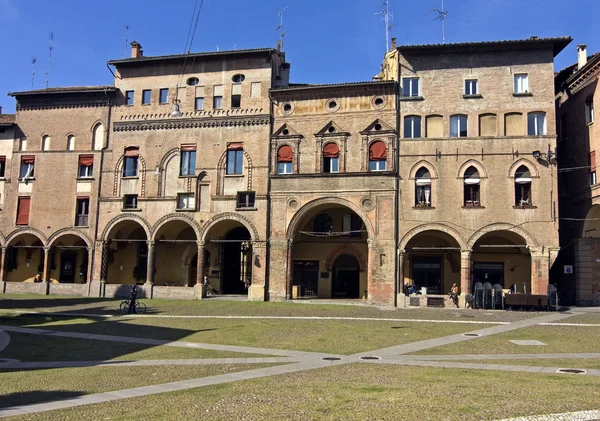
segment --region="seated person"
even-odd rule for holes
[[[517,293],[517,287],[516,282],[513,282],[510,287],[510,292],[513,294]]]
[[[454,304],[455,304],[457,308],[459,307],[458,300],[459,293],[459,289],[456,283],[453,283],[453,285],[450,291],[449,296],[452,300]]]
[[[412,286],[411,284],[408,290],[408,294],[411,295],[415,294],[416,293],[416,289],[414,283]]]

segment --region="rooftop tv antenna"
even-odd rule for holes
[[[437,14],[437,17],[433,19],[436,20],[440,20],[442,25],[442,44],[445,44],[445,20],[448,16],[448,12],[449,11],[445,10],[444,4],[444,0],[442,0],[441,9],[434,7],[434,9],[429,13],[433,13]]]
[[[389,31],[397,25],[392,25],[391,22],[393,19],[393,14],[389,10],[389,2],[390,1],[386,0],[376,7],[380,10],[373,15],[382,15],[381,21],[384,21],[385,25],[386,48],[386,52],[389,51]]]
[[[36,70],[36,66],[37,60],[35,57],[33,57],[31,62],[32,64],[32,80],[31,87],[32,91],[34,87],[34,82]]]
[[[52,31],[49,35],[49,46],[48,61],[48,65],[47,69],[45,73],[46,77],[46,82],[45,87],[48,88],[49,80],[50,73],[51,59],[53,49],[53,45],[54,35]]]
[[[124,43],[125,41],[125,54],[126,58],[129,53],[129,43],[128,38],[130,27],[129,23],[128,25],[127,23],[124,28],[125,30]]]
[[[280,39],[277,41],[276,48],[279,51],[283,50],[284,44],[284,37],[286,36],[287,32],[284,31],[284,26],[283,19],[284,13],[288,6],[287,6],[278,12],[280,23],[278,27],[274,30],[279,31],[279,33]]]

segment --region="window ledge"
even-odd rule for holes
[[[141,212],[142,210],[143,209],[137,208],[122,208],[122,212]]]
[[[193,178],[197,177],[193,174],[188,174],[190,175],[179,175],[179,178],[187,179],[188,178]]]
[[[465,99],[478,99],[483,98],[483,95],[479,94],[464,94],[463,97]]]
[[[235,210],[238,211],[242,212],[245,211],[257,211],[259,210],[255,207],[244,207],[240,208],[236,207]]]
[[[96,180],[92,177],[76,177],[76,181],[93,181]]]
[[[537,206],[531,205],[525,205],[521,206],[513,206],[513,209],[537,209]]]
[[[34,177],[30,177],[28,178],[19,178],[19,182],[27,182],[34,181],[37,179]]]
[[[434,210],[435,208],[436,207],[428,206],[415,206],[414,205],[413,210]]]
[[[587,123],[588,126],[592,126],[594,123],[594,121],[591,121]]]
[[[239,178],[244,177],[244,174],[225,174],[225,177],[228,178]]]
[[[178,212],[196,212],[196,210],[192,208],[176,208],[175,211]]]
[[[6,177],[2,176],[4,177],[0,177],[0,181],[6,181],[7,180]]]
[[[513,96],[516,97],[530,97],[534,95],[530,92],[525,92],[523,93],[513,93]]]
[[[423,101],[424,99],[424,97],[420,96],[401,96],[400,99],[400,101]]]
[[[81,229],[79,228],[84,229],[89,228],[89,225],[76,225],[72,228],[79,229]]]
[[[479,206],[462,206],[462,209],[485,209],[485,206],[477,205]]]
[[[139,179],[139,176],[122,176],[121,179],[124,180]]]

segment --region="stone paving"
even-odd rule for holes
[[[552,313],[544,316],[509,323],[501,322],[449,321],[458,322],[494,324],[496,325],[464,334],[459,334],[394,346],[347,356],[287,350],[196,343],[181,341],[171,341],[110,335],[91,334],[9,326],[0,326],[0,347],[8,345],[6,331],[36,335],[46,335],[93,340],[134,343],[217,350],[269,355],[267,358],[241,358],[117,361],[82,361],[38,362],[0,361],[0,369],[85,367],[96,366],[234,364],[265,363],[288,363],[284,365],[162,384],[94,394],[68,399],[43,403],[0,409],[0,417],[21,415],[162,393],[251,379],[285,374],[351,363],[396,364],[411,366],[527,372],[532,373],[556,373],[557,367],[533,367],[513,365],[481,364],[454,361],[477,359],[499,359],[540,358],[537,354],[434,356],[418,356],[406,354],[427,349],[512,331],[541,324],[550,324],[573,316],[575,314]],[[598,358],[600,354],[591,354],[543,354],[543,358]],[[600,376],[600,370],[587,370],[585,375]],[[361,357],[373,357],[380,359],[362,361]],[[404,322],[419,322],[419,320],[405,319]],[[72,315],[76,317],[82,317],[81,313]],[[523,420],[532,420],[538,418],[523,418]],[[338,320],[347,318],[329,318]],[[381,319],[397,321],[399,319]],[[326,361],[322,358],[333,358]]]

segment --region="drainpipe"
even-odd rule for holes
[[[400,124],[401,120],[400,113],[400,100],[399,83],[397,80],[395,84],[396,120],[396,153],[394,157],[395,165],[395,182],[394,219],[395,270],[394,294],[393,301],[396,308],[398,304],[397,299],[398,293],[403,291],[403,287],[401,285],[404,279],[400,279],[400,274],[399,249],[399,197],[400,157]],[[400,68],[398,65],[398,72]]]

